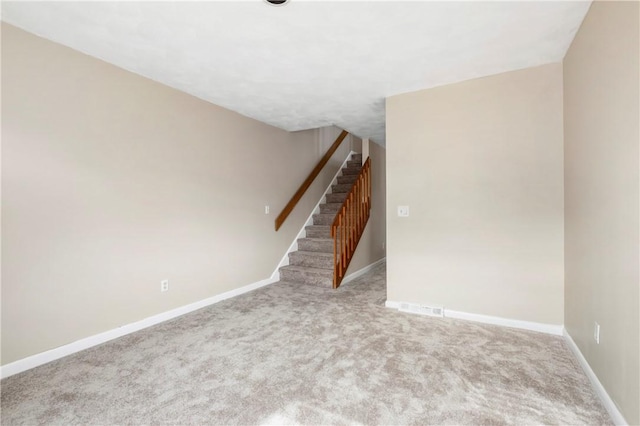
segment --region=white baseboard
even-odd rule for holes
[[[563,332],[563,325],[559,325],[535,322],[512,319],[478,314],[456,311],[445,309],[444,312],[445,317],[453,318],[501,326],[526,330],[561,336]]]
[[[141,330],[158,324],[219,302],[257,289],[278,281],[277,277],[272,277],[196,302],[137,321],[129,324],[91,336],[76,341],[5,365],[0,367],[0,378],[5,378],[45,364],[75,353],[109,341]]]
[[[343,284],[350,282],[369,272],[377,266],[385,262],[387,257],[384,257],[368,265],[363,268],[348,275],[343,278],[342,283]]]
[[[566,329],[564,329],[563,332],[564,337],[570,349],[580,364],[583,370],[590,381],[594,390],[600,399],[603,405],[611,417],[614,423],[619,426],[628,425],[626,420],[599,380],[594,372],[584,357],[582,353]]]
[[[385,307],[393,309],[399,309],[402,302],[393,301],[389,300],[386,300],[385,303]]]
[[[444,309],[444,318],[452,318],[507,327],[533,331],[560,336],[563,334],[563,325],[558,325],[534,322],[484,315]],[[399,309],[402,302],[386,300],[385,305],[387,308]]]

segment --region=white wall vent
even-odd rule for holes
[[[416,304],[406,303],[400,303],[399,311],[423,315],[438,317],[444,317],[444,309],[441,307],[434,307]]]

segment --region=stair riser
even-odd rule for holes
[[[313,275],[302,273],[297,271],[281,270],[280,273],[280,280],[287,281],[297,283],[301,283],[310,285],[319,286],[325,288],[331,288],[333,284],[333,280],[332,271],[331,271],[331,276],[327,276]]]
[[[362,168],[343,168],[342,170],[342,174],[345,175],[358,175],[361,169]]]
[[[327,214],[325,215],[321,214],[317,214],[313,216],[313,224],[316,225],[321,225],[328,226],[332,225],[335,218],[335,214]]]
[[[298,242],[298,249],[303,251],[316,252],[329,253],[333,253],[334,245],[333,240],[322,240],[318,241],[299,239]]]
[[[353,184],[357,179],[357,175],[348,175],[344,176],[338,176],[337,179],[337,183],[340,184]]]
[[[320,229],[306,228],[306,237],[309,238],[331,238],[331,234],[330,227]]]
[[[347,194],[345,193],[337,193],[333,194],[327,194],[326,197],[326,203],[343,203],[346,199]]]
[[[345,184],[337,184],[332,186],[332,193],[348,193],[353,185],[352,183],[347,183]]]
[[[325,256],[319,257],[306,255],[299,252],[294,252],[289,254],[289,261],[290,265],[310,267],[316,268],[329,269],[333,269],[333,259]]]
[[[360,153],[358,154],[354,154],[349,161],[357,161],[361,163],[362,163],[362,154]]]
[[[320,207],[320,211],[322,214],[331,213],[335,214],[339,211],[342,206],[342,203],[333,203],[329,204],[321,204]]]
[[[347,167],[352,168],[359,168],[362,166],[361,161],[355,160],[349,160],[347,163]]]

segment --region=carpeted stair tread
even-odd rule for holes
[[[320,213],[331,213],[335,214],[339,211],[342,206],[343,203],[324,203],[320,205]]]
[[[344,175],[342,176],[338,176],[337,179],[337,183],[340,184],[350,183],[353,184],[357,179],[357,175]]]
[[[333,270],[333,253],[304,251],[299,250],[289,254],[289,259],[290,265],[296,266],[300,266]]]
[[[313,224],[316,225],[323,225],[328,226],[332,225],[336,215],[336,213],[321,213],[317,214],[313,214]]]
[[[309,252],[320,252],[333,253],[334,247],[334,242],[332,238],[302,238],[298,240],[298,249]]]
[[[347,183],[343,184],[338,184],[332,185],[332,193],[346,193],[350,191],[353,186],[353,183]]]
[[[342,170],[343,176],[346,175],[358,175],[361,169],[361,167],[357,167],[351,168],[347,167],[349,168],[343,168]]]
[[[362,165],[361,160],[351,160],[347,161],[347,167],[350,168],[358,168],[362,167]]]
[[[331,227],[322,225],[310,225],[305,227],[306,235],[307,238],[331,238]]]
[[[333,269],[328,269],[291,265],[280,268],[280,276],[281,280],[297,283],[315,285],[327,288],[332,286],[333,282]]]
[[[326,202],[329,203],[342,203],[346,200],[347,194],[348,193],[328,193],[330,194],[326,194]]]
[[[281,271],[285,270],[286,271],[293,271],[302,272],[306,273],[310,275],[314,275],[326,277],[333,277],[333,270],[325,268],[305,267],[300,266],[296,265],[288,265],[280,268]]]

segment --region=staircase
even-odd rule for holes
[[[313,215],[313,225],[305,227],[306,237],[298,239],[298,250],[289,254],[289,266],[280,268],[280,280],[320,286],[328,288],[332,288],[334,277],[334,241],[331,236],[331,226],[337,213],[342,206],[362,167],[362,154],[353,154],[346,167],[342,169],[342,176],[337,176],[337,184],[332,185],[331,193],[327,194],[324,203],[320,205],[320,213]]]

